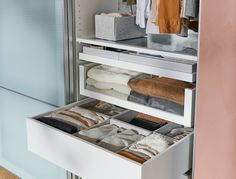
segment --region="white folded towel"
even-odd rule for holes
[[[123,69],[109,66],[105,65],[98,65],[100,66],[96,66],[90,69],[87,74],[88,77],[93,79],[97,81],[110,83],[114,83],[118,84],[125,85],[127,86],[129,81],[133,78],[141,74],[141,73],[133,71]]]
[[[88,85],[87,84],[86,89],[89,90],[99,93],[109,96],[124,100],[127,100],[128,99],[128,95],[120,93],[114,90],[104,90],[98,89],[92,86]]]
[[[131,91],[131,88],[129,86],[125,85],[123,85],[115,83],[109,83],[105,82],[97,81],[91,78],[88,78],[86,82],[87,82],[87,84],[96,88],[103,90],[114,90],[121,93],[129,95]]]

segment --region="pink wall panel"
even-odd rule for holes
[[[236,0],[202,0],[201,34],[200,43],[200,57],[199,72],[197,113],[196,136],[196,148],[195,179],[236,179]]]

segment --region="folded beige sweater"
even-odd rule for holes
[[[163,77],[149,77],[149,78],[133,80],[129,82],[129,85],[133,91],[144,95],[147,96],[159,97],[168,100],[175,102],[179,104],[184,105],[184,101],[185,89],[188,88],[194,88],[194,84],[186,82],[172,79]]]

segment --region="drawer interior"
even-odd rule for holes
[[[87,171],[89,167],[95,167],[94,165],[108,160],[112,164],[110,167],[108,163],[100,166],[103,167],[110,168],[113,172],[118,165],[123,174],[117,176],[122,177],[126,177],[128,176],[143,179],[150,179],[150,172],[153,174],[158,173],[153,176],[164,176],[164,171],[156,170],[156,164],[162,169],[166,166],[165,170],[170,169],[170,167],[174,167],[172,174],[166,178],[170,179],[174,176],[180,176],[191,168],[192,146],[193,132],[189,132],[180,139],[174,140],[168,136],[165,137],[172,142],[169,147],[154,156],[147,159],[142,163],[129,156],[125,156],[124,153],[128,151],[131,146],[136,144],[149,136],[159,134],[159,130],[164,129],[165,126],[172,125],[172,123],[168,123],[155,131],[150,131],[129,123],[129,118],[133,117],[138,112],[135,112],[120,108],[119,113],[112,116],[107,116],[106,120],[98,124],[86,129],[82,129],[72,135],[52,125],[43,123],[38,120],[43,117],[49,116],[53,113],[59,113],[62,111],[67,111],[77,106],[89,109],[93,109],[94,105],[98,104],[99,101],[92,99],[87,99],[64,107],[32,118],[27,120],[28,140],[28,146],[31,151],[64,168],[85,178],[92,179],[91,175],[95,176],[95,174],[91,174]],[[128,131],[136,131],[138,135],[142,136],[141,138],[135,141],[131,142],[127,145],[120,148],[108,148],[112,145],[104,145],[104,143],[97,143],[98,139],[92,140],[90,138],[82,137],[78,132],[85,132],[109,125],[114,125]],[[173,165],[177,165],[177,160],[181,156],[183,161],[180,165],[182,167],[171,166]],[[90,156],[87,163],[81,162],[87,159],[80,153]],[[171,155],[177,155],[176,158],[171,159]],[[96,171],[101,170],[100,167],[96,166],[98,168]],[[103,178],[108,175],[102,174]],[[163,166],[159,162],[164,162]],[[62,121],[68,124],[68,121]]]

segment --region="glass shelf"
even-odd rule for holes
[[[198,39],[198,35],[196,34],[191,34],[189,38],[186,38],[180,37],[176,35],[150,35],[146,37],[139,38],[113,42],[115,41],[111,41],[99,39],[92,37],[83,37],[77,38],[77,42],[82,43],[101,46],[115,48],[119,49],[124,50],[132,51],[145,54],[161,56],[171,58],[178,58],[187,60],[198,61],[197,53]]]

